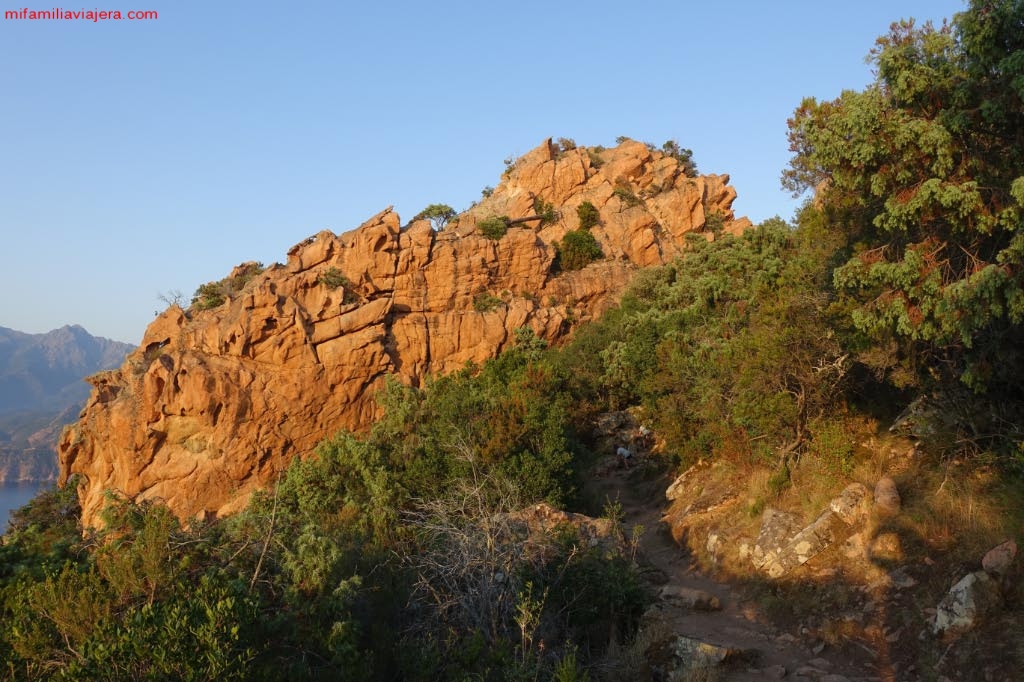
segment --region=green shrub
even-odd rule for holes
[[[640,205],[642,202],[628,186],[620,185],[613,190],[613,196],[617,197],[628,207],[634,207]]]
[[[592,166],[595,168],[599,168],[604,165],[604,160],[595,147],[594,149],[588,149],[587,153]]]
[[[209,310],[221,306],[227,300],[223,286],[223,281],[209,282],[198,287],[192,298],[192,305],[199,310]]]
[[[494,187],[490,186],[487,186],[481,190],[481,194],[483,198],[488,198],[492,196],[494,192]]]
[[[344,289],[343,303],[347,304],[358,301],[359,297],[355,290],[355,285],[342,273],[336,268],[332,266],[325,271],[319,276],[317,281],[332,290],[340,288]]]
[[[340,287],[351,288],[354,287],[349,279],[335,267],[330,267],[318,277],[318,282],[326,286],[332,290]]]
[[[662,149],[663,152],[679,161],[684,173],[688,177],[695,177],[697,174],[697,167],[692,157],[693,153],[691,149],[682,148],[676,140],[668,140],[663,144]]]
[[[217,282],[209,282],[198,287],[192,298],[192,305],[199,310],[209,310],[220,306],[230,299],[231,295],[242,290],[247,283],[265,270],[263,264],[258,262],[248,262],[237,266],[229,276]]]
[[[502,299],[493,295],[488,292],[483,292],[474,298],[473,306],[475,311],[480,312],[488,312],[495,309],[503,303]]]
[[[558,213],[555,209],[553,204],[545,201],[538,196],[534,201],[534,209],[537,215],[541,217],[540,225],[543,226],[553,223],[559,218]]]
[[[560,153],[564,153],[571,150],[575,149],[577,146],[575,141],[570,138],[565,138],[563,137],[558,139],[555,143],[556,148]]]
[[[597,208],[589,201],[583,201],[577,208],[577,213],[579,220],[579,228],[585,230],[595,226],[600,222],[600,214]]]
[[[500,240],[507,232],[509,220],[507,216],[492,216],[478,222],[478,227],[481,234],[489,239]]]
[[[721,213],[716,211],[706,215],[704,229],[717,237],[721,236],[724,230],[724,219]]]
[[[578,229],[567,233],[560,244],[556,244],[556,249],[559,268],[566,271],[579,270],[595,260],[600,259],[604,255],[595,237],[587,229]]]

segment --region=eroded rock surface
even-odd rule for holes
[[[677,160],[632,141],[598,153],[586,149],[560,150],[548,140],[518,161],[491,195],[439,233],[425,220],[404,226],[389,208],[346,234],[323,231],[290,249],[287,264],[275,264],[232,293],[223,304],[206,310],[169,308],[150,325],[140,346],[119,369],[92,376],[93,392],[79,422],[66,430],[58,447],[62,484],[73,474],[84,475],[80,491],[85,526],[97,526],[106,489],[136,500],[161,499],[181,518],[241,510],[254,490],[270,485],[293,457],[308,454],[317,442],[341,428],[364,429],[379,415],[374,396],[389,374],[415,386],[428,374],[447,372],[492,357],[512,343],[514,330],[528,325],[542,339],[556,341],[615,302],[638,267],[664,263],[683,252],[686,234],[703,231],[709,215],[720,215],[725,232],[740,232],[751,223],[735,219],[731,207],[736,195],[725,176],[687,177]],[[599,209],[600,223],[591,229],[606,257],[578,271],[557,273],[554,244],[579,225],[576,208],[586,200]],[[559,217],[548,225],[532,219],[514,223],[499,241],[481,236],[477,223],[495,215],[519,220],[536,214],[538,201],[552,205]]]

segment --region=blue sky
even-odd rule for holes
[[[580,145],[612,144],[619,134],[660,144],[671,137],[692,150],[701,173],[729,173],[740,195],[734,209],[756,221],[775,215],[790,218],[797,204],[778,184],[787,161],[786,120],[805,95],[827,100],[872,80],[865,56],[891,22],[904,17],[938,21],[964,9],[960,0],[866,0],[856,3],[822,2],[489,2],[381,3],[148,0],[112,0],[100,9],[157,10],[159,19],[148,21],[0,21],[0,325],[34,333],[77,322],[93,333],[137,344],[160,304],[158,294],[177,289],[189,296],[199,284],[225,276],[233,265],[246,260],[283,261],[288,247],[325,227],[342,233],[390,204],[406,219],[429,203],[442,202],[463,210],[488,185],[497,185],[505,157],[524,153],[549,136],[574,138]],[[60,3],[0,0],[0,9],[49,9]]]

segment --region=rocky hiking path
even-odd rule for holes
[[[822,643],[804,642],[798,632],[790,632],[768,621],[754,604],[745,600],[736,589],[703,575],[694,567],[685,548],[677,544],[662,522],[666,481],[660,477],[647,481],[642,467],[607,469],[588,479],[587,492],[596,500],[620,506],[624,536],[635,540],[636,558],[644,578],[659,597],[644,615],[640,635],[650,640],[644,655],[654,669],[659,669],[661,679],[680,680],[779,680],[835,682],[881,680],[868,653],[837,651]],[[691,674],[684,672],[689,665],[697,669]]]

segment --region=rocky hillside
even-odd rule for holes
[[[61,428],[76,417],[89,394],[89,387],[83,378],[96,372],[118,366],[131,349],[130,345],[91,335],[81,327],[76,325],[63,327],[44,334],[29,334],[0,327],[0,481],[54,480],[58,472],[55,450]]]
[[[114,489],[133,499],[162,499],[181,517],[228,514],[243,507],[252,491],[272,483],[291,458],[310,452],[316,442],[340,428],[365,429],[379,412],[373,395],[390,374],[409,384],[494,356],[514,341],[514,330],[527,326],[547,341],[556,341],[615,302],[638,267],[667,262],[684,251],[689,233],[740,232],[751,224],[730,210],[736,195],[726,176],[689,176],[686,160],[629,140],[612,149],[565,148],[548,140],[507,168],[501,182],[483,201],[436,231],[427,219],[405,224],[388,208],[348,233],[321,232],[290,249],[287,262],[264,269],[245,263],[220,283],[208,285],[188,311],[173,306],[151,323],[140,346],[119,369],[92,376],[93,392],[79,422],[66,430],[59,446],[61,481],[82,473],[81,498],[85,525],[96,525],[105,490]],[[598,213],[590,230],[603,256],[578,270],[559,267],[556,244],[581,227],[579,206],[588,201]],[[500,237],[488,229],[499,219]]]

